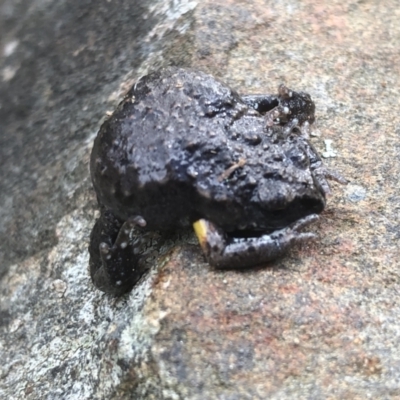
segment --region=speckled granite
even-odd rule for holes
[[[400,179],[400,9],[396,1],[285,1],[267,2],[223,1],[183,2],[174,8],[169,2],[150,2],[131,20],[148,22],[137,35],[138,47],[124,46],[129,40],[129,2],[117,10],[114,2],[102,2],[98,16],[87,0],[77,15],[96,24],[80,25],[88,40],[79,46],[71,37],[41,37],[46,20],[70,33],[75,23],[62,2],[55,4],[37,1],[25,10],[23,2],[0,1],[2,28],[0,68],[1,160],[1,224],[2,280],[0,286],[0,397],[15,399],[303,399],[400,399],[399,251]],[[317,241],[294,249],[287,256],[263,268],[242,272],[213,270],[205,262],[193,235],[187,232],[175,237],[161,250],[157,264],[131,294],[116,300],[93,289],[87,274],[87,243],[96,210],[87,170],[91,141],[107,108],[112,109],[126,86],[153,66],[168,64],[193,65],[221,78],[242,93],[272,92],[280,83],[309,92],[316,102],[318,118],[313,140],[328,166],[340,170],[350,182],[347,186],[333,185],[327,208],[314,228],[321,235]],[[53,59],[64,50],[70,56],[57,56],[58,79],[53,80]],[[108,22],[119,26],[97,41]],[[75,51],[83,64],[70,65]],[[84,91],[78,85],[87,78]],[[88,69],[77,75],[84,64]]]

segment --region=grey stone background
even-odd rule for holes
[[[396,0],[338,1],[316,0],[239,1],[103,1],[0,0],[0,360],[0,398],[17,399],[332,399],[400,398],[399,259],[400,50],[400,7]],[[313,139],[328,166],[339,170],[351,181],[345,188],[335,184],[327,207],[315,229],[321,237],[314,243],[298,247],[283,258],[263,268],[245,272],[214,271],[206,263],[191,232],[174,237],[160,252],[157,264],[130,294],[116,300],[92,288],[87,271],[87,243],[97,209],[87,169],[92,141],[107,112],[112,110],[132,83],[150,69],[172,64],[197,67],[217,76],[242,93],[274,92],[279,82],[309,92],[316,102],[318,118]]]

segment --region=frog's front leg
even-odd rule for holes
[[[129,291],[140,278],[146,269],[146,266],[142,259],[142,255],[149,246],[146,234],[139,229],[143,227],[147,224],[143,218],[138,216],[129,219],[123,223],[118,219],[108,210],[102,208],[100,217],[96,222],[91,234],[89,249],[90,257],[90,272],[92,280],[96,287],[105,292],[115,295],[120,295]]]
[[[251,238],[230,238],[221,230],[209,221],[203,219],[195,222],[194,228],[206,257],[211,265],[218,268],[242,268],[258,266],[282,255],[295,244],[313,239],[317,236],[313,233],[304,233],[300,232],[301,229],[318,220],[318,215],[312,214],[297,221],[289,227],[276,231],[270,234]]]

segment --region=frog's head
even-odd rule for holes
[[[283,179],[279,181],[269,179],[265,179],[258,184],[257,193],[257,198],[266,215],[270,221],[271,225],[278,227],[283,227],[299,219],[311,214],[318,214],[322,212],[325,206],[325,198],[322,192],[314,183],[306,184],[300,179],[293,181]]]
[[[326,205],[325,193],[314,173],[314,166],[319,160],[309,142],[295,131],[287,135],[273,134],[274,140],[269,143],[268,149],[263,152],[257,163],[260,167],[261,173],[257,173],[257,168],[252,168],[245,166],[248,175],[253,175],[253,178],[257,183],[252,194],[252,202],[256,203],[266,219],[270,219],[272,227],[277,228],[282,227],[308,215],[321,213]],[[267,144],[267,137],[263,140]],[[262,221],[263,225],[268,221]]]
[[[280,118],[282,124],[296,118],[298,120],[298,124],[302,125],[306,122],[312,124],[315,120],[315,105],[311,98],[310,94],[303,92],[296,92],[287,88],[285,85],[279,85],[279,95],[278,99],[280,107],[285,111],[285,116],[287,117]]]

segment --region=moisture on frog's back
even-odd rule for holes
[[[117,213],[121,202],[125,205],[149,202],[148,193],[162,195],[166,199],[170,194],[179,196],[180,185],[186,185],[182,196],[188,199],[188,183],[197,177],[193,168],[193,155],[207,163],[207,158],[215,157],[215,148],[218,152],[227,153],[225,157],[219,154],[220,162],[225,158],[229,167],[231,160],[227,146],[227,127],[233,119],[248,109],[235,92],[204,73],[174,68],[169,68],[146,76],[137,82],[112,116],[103,124],[95,141],[91,162],[91,171],[96,191],[101,201]],[[221,172],[226,167],[221,163]]]
[[[248,109],[241,101],[237,94],[208,75],[200,72],[171,68],[145,77],[134,86],[122,108],[121,131],[115,135],[120,140],[124,140],[122,147],[125,152],[124,158],[137,166],[139,185],[144,185],[149,182],[166,180],[168,174],[183,174],[179,179],[187,179],[183,172],[188,161],[186,153],[192,153],[195,147],[203,147],[212,141],[215,147],[226,145],[227,126],[238,115]]]

